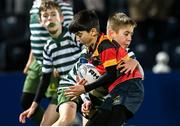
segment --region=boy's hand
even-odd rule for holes
[[[29,67],[30,66],[26,65],[23,71],[24,74],[27,74]]]
[[[19,122],[21,123],[25,123],[26,122],[26,118],[30,118],[34,113],[38,105],[36,102],[33,102],[30,108],[26,110],[19,115]]]
[[[65,91],[65,94],[63,95],[70,97],[74,97],[74,96],[78,97],[79,96],[83,93],[85,92],[85,90],[84,85],[85,85],[87,81],[84,79],[80,80],[77,84],[78,85],[73,86],[70,86],[68,90],[67,88]]]
[[[58,71],[59,70],[55,69],[53,71],[53,77],[55,77],[55,78],[60,76]]]
[[[120,71],[122,73],[130,73],[128,72],[132,73],[133,73],[133,72],[137,66],[138,65],[138,61],[134,59],[130,59],[126,61],[124,61],[124,60],[120,62],[117,66],[117,69],[122,68]]]
[[[89,115],[91,107],[91,101],[90,100],[86,100],[82,105],[81,107],[81,111],[85,116],[88,115]]]

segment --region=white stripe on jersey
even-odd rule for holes
[[[59,4],[61,8],[61,10],[68,10],[72,11],[72,7],[70,6],[61,6],[61,4]]]
[[[78,54],[65,58],[60,59],[52,62],[55,64],[63,64],[64,63],[73,61],[77,59],[80,55],[81,54]]]
[[[135,55],[134,52],[130,51],[132,52],[128,52],[128,56],[131,57]]]
[[[44,47],[44,44],[40,43],[32,43],[31,46],[34,47]]]
[[[31,36],[30,39],[36,41],[42,41],[40,40],[46,41],[50,38],[48,37],[41,37]]]
[[[49,32],[48,31],[40,30],[31,30],[31,33],[34,34],[49,34]]]
[[[34,28],[41,27],[42,29],[42,25],[38,23],[31,23],[30,26],[31,28],[36,27]]]
[[[72,16],[66,16],[65,15],[64,20],[68,19],[72,19],[74,17]]]
[[[33,50],[33,53],[36,54],[41,55],[42,54],[41,50]],[[41,59],[42,59],[42,58],[41,57]]]
[[[73,18],[73,12],[69,11],[63,11],[62,14],[67,15],[72,15]]]
[[[34,14],[33,13],[37,14],[39,11],[38,7],[37,9],[34,9],[30,10],[30,14]]]

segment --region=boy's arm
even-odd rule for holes
[[[39,103],[43,97],[45,92],[46,92],[47,89],[49,85],[51,77],[51,73],[43,73],[41,82],[40,83],[38,86],[38,90],[37,88],[36,94],[34,100],[35,102]]]
[[[38,89],[36,92],[36,94],[34,100],[29,108],[23,112],[19,115],[19,122],[24,123],[26,122],[26,118],[30,118],[35,112],[38,106],[38,104],[43,96],[44,96],[44,94],[48,87],[50,80],[51,74],[43,74],[41,83],[39,84]]]
[[[104,87],[108,87],[108,85],[109,85],[115,81],[117,76],[116,71],[117,73],[116,66],[115,64],[114,66],[112,66],[106,67],[106,73],[101,76],[98,80],[92,83],[85,85],[86,84],[86,80],[84,79],[79,82],[78,83],[78,84],[74,86],[70,86],[69,89],[65,90],[65,95],[70,97],[79,96],[83,93],[85,93],[97,88],[102,86]],[[106,86],[104,85],[105,83],[106,85]]]
[[[144,71],[140,63],[138,64],[138,68],[142,76],[142,80],[144,80]]]
[[[127,53],[127,57],[124,57],[127,59],[123,59],[122,57],[122,59],[118,65],[117,64],[117,69],[120,69],[120,72],[123,73],[133,73],[133,71],[134,71],[137,66],[138,68],[139,63],[136,59],[135,53],[131,50],[128,48],[126,49]]]
[[[76,62],[76,63],[73,67],[69,72],[67,76],[67,81],[69,81],[69,83],[73,83],[75,86],[76,82],[78,82],[80,80],[77,71],[78,73],[78,69],[80,65],[80,61]],[[83,101],[83,102],[87,102],[85,101],[90,100],[89,93],[83,93],[85,94],[81,94],[80,96]],[[72,98],[72,100],[74,99],[76,98]]]
[[[115,81],[117,76],[116,75],[117,69],[116,71],[116,66],[117,65],[113,66],[106,67],[106,73],[104,74],[95,82],[84,86],[86,92],[88,92],[92,90],[102,86],[107,87],[109,86],[104,86],[104,84],[107,84],[108,85],[114,82]]]
[[[27,63],[23,71],[24,74],[27,74],[28,69],[31,64],[32,63],[34,58],[32,52],[32,51],[31,49]]]
[[[134,69],[137,68],[138,68],[142,76],[143,81],[144,79],[144,71],[142,67],[139,62],[135,59],[130,58],[128,61],[122,61],[124,62],[120,64],[116,67],[118,68],[116,69],[123,68],[119,70],[121,71],[119,72],[124,73],[129,73],[127,72],[133,73]]]
[[[127,72],[133,73],[134,69],[138,66],[139,62],[135,59],[130,58],[129,60],[123,61],[119,64],[117,65],[117,69],[120,69],[120,72],[123,73],[129,73]]]

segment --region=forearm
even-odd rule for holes
[[[112,67],[107,67],[106,69],[106,73],[104,74],[95,82],[84,86],[85,87],[85,91],[88,92],[99,87],[103,86],[104,87],[108,87],[108,85],[109,85],[115,81],[117,76],[116,73],[117,75],[116,71],[117,73],[116,66],[110,66]]]
[[[34,100],[35,102],[39,103],[43,97],[45,92],[46,92],[47,89],[49,85],[51,76],[51,73],[47,73],[49,74],[44,74],[42,75],[42,79],[39,85],[38,86],[38,90],[37,88],[36,94]]]
[[[28,60],[26,65],[30,65],[32,62],[34,58],[33,53],[32,55],[32,51],[31,49]]]
[[[144,71],[141,65],[140,66],[140,62],[138,65],[138,68],[142,76],[142,80],[144,80]]]

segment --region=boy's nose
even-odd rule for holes
[[[132,40],[132,36],[130,34],[128,37],[128,41],[131,41]]]
[[[52,16],[49,15],[48,18],[48,20],[52,20]]]
[[[79,36],[76,36],[76,41],[80,42],[80,40]]]

